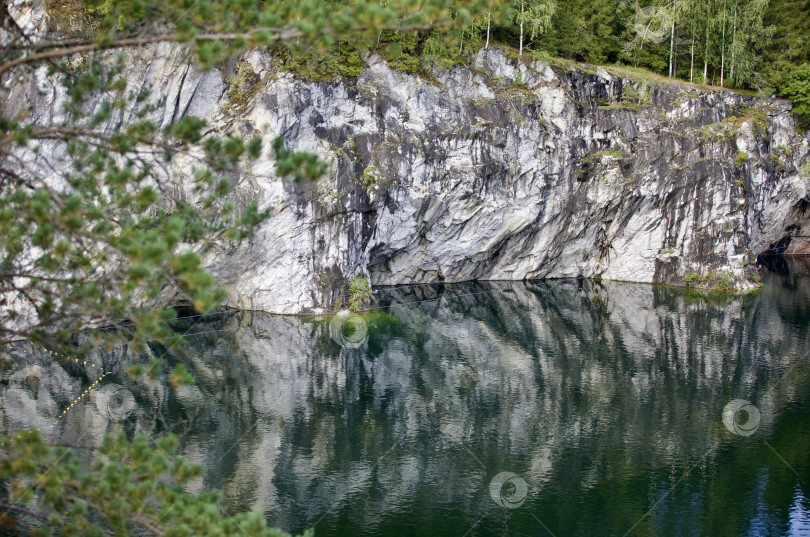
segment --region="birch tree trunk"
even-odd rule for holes
[[[672,77],[676,77],[677,75],[677,62],[678,58],[677,53],[677,47],[674,48],[672,63],[673,63],[672,72]],[[677,30],[676,30],[673,35],[674,40],[677,40]]]
[[[706,35],[704,53],[704,59],[703,82],[705,84],[707,84],[708,64],[709,42],[709,35],[710,23],[709,14],[707,11],[706,16]]]
[[[377,40],[377,45],[379,46],[380,43],[382,30],[379,30]],[[383,5],[383,0],[380,0],[379,4],[381,8]]]
[[[490,27],[491,15],[491,11],[492,10],[488,11],[487,25],[487,29],[486,40],[485,49],[488,49],[490,38]]]
[[[674,45],[675,23],[675,19],[676,18],[672,17],[671,34],[670,43],[669,66],[669,76],[672,77],[674,76]]]
[[[521,10],[520,33],[520,39],[519,52],[519,56],[522,56],[523,45],[524,25],[523,19],[524,7],[524,2],[521,2]]]
[[[693,83],[694,58],[695,44],[695,26],[693,20],[692,27],[691,53],[690,58],[690,83]]]
[[[731,51],[730,74],[730,78],[733,84],[734,79],[735,57],[735,50],[737,22],[737,0],[735,0],[734,11],[734,16],[733,29]]]
[[[726,0],[724,0],[723,5],[723,20],[722,37],[721,60],[720,83],[720,87],[724,87],[724,71],[725,49],[725,30],[726,8]]]

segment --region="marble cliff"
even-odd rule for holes
[[[345,303],[347,281],[362,275],[374,286],[418,283],[579,277],[636,282],[717,285],[743,290],[757,287],[756,258],[764,252],[808,252],[809,238],[810,139],[797,130],[787,101],[758,99],[729,91],[707,91],[683,84],[671,84],[625,70],[511,59],[498,50],[480,51],[469,68],[432,69],[430,78],[413,77],[394,70],[380,57],[367,55],[362,76],[320,83],[302,80],[284,71],[269,53],[255,50],[210,72],[198,72],[179,46],[162,45],[125,51],[131,87],[152,85],[154,98],[166,97],[152,117],[167,125],[188,114],[206,119],[212,132],[263,136],[268,143],[281,134],[290,148],[314,152],[330,163],[330,171],[318,184],[300,185],[278,179],[268,154],[232,178],[237,205],[253,199],[273,213],[249,243],[207,258],[208,265],[229,292],[228,306],[290,314],[331,312]],[[57,121],[64,92],[42,69],[11,91],[7,113],[28,109],[30,121],[46,124]],[[111,132],[132,118],[130,110],[106,125]]]

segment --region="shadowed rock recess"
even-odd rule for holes
[[[393,71],[379,56],[366,56],[367,69],[356,79],[319,83],[299,80],[281,70],[271,55],[257,51],[208,73],[197,72],[179,47],[165,45],[130,52],[128,80],[136,87],[147,83],[167,97],[156,118],[166,125],[188,114],[204,118],[219,133],[261,134],[267,142],[281,134],[291,149],[313,151],[331,163],[329,175],[313,186],[279,181],[267,154],[234,178],[236,201],[255,200],[273,213],[250,243],[207,259],[208,265],[229,291],[228,306],[289,314],[330,312],[345,303],[347,281],[362,274],[375,286],[415,283],[579,277],[638,282],[686,283],[742,290],[757,287],[756,257],[765,252],[807,253],[810,233],[810,140],[797,132],[786,101],[760,100],[731,92],[707,92],[685,85],[666,85],[630,73],[620,76],[605,69],[512,60],[495,50],[478,53],[472,68],[432,69],[430,81]],[[49,123],[64,96],[39,70],[29,84],[13,91],[10,108],[29,108],[34,121]],[[114,131],[135,112],[129,111],[108,124]]]

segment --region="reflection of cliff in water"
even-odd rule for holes
[[[199,381],[196,387],[173,390],[166,381],[132,383],[121,374],[113,379],[133,392],[139,407],[123,423],[110,423],[90,401],[74,410],[60,429],[62,440],[93,442],[114,427],[153,435],[172,424],[189,423],[182,446],[185,456],[208,466],[204,481],[195,487],[223,488],[226,510],[264,509],[271,523],[293,531],[314,525],[326,535],[337,525],[359,532],[380,531],[395,521],[425,526],[440,523],[432,532],[461,535],[493,506],[487,488],[490,479],[501,470],[514,471],[530,484],[526,506],[510,514],[515,520],[484,522],[511,528],[532,512],[564,532],[626,532],[688,468],[687,491],[703,493],[703,500],[672,494],[646,523],[670,525],[668,517],[698,516],[721,509],[725,521],[713,534],[729,534],[761,507],[747,495],[729,507],[723,495],[756,488],[760,439],[733,439],[719,421],[725,404],[736,397],[754,401],[762,413],[761,437],[779,436],[780,420],[792,419],[798,401],[808,414],[805,366],[787,373],[805,354],[810,318],[810,278],[787,274],[770,274],[762,292],[741,297],[713,297],[664,287],[606,282],[477,283],[379,290],[385,314],[367,316],[369,339],[356,349],[342,348],[330,338],[328,321],[244,313],[212,320],[189,320],[189,348],[175,352],[153,346],[151,353],[188,364]],[[48,422],[89,383],[86,370],[32,362],[8,378],[3,393],[3,421],[7,429]],[[120,371],[135,358],[119,353],[95,358]],[[807,467],[800,448],[807,425],[803,434],[781,448]],[[698,487],[709,479],[721,495]],[[770,486],[780,482],[774,466]],[[730,456],[740,468],[726,468]],[[534,532],[530,518],[524,530]]]

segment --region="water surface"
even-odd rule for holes
[[[318,536],[654,535],[659,536],[810,535],[810,382],[807,351],[810,332],[810,280],[806,267],[781,261],[773,265],[761,292],[741,297],[710,297],[669,287],[574,280],[521,283],[477,283],[378,290],[381,311],[352,320],[329,320],[244,313],[186,320],[189,348],[175,353],[156,345],[149,353],[186,364],[197,378],[197,387],[173,390],[168,382],[133,383],[120,372],[133,361],[152,359],[120,351],[95,357],[115,373],[104,380],[124,386],[133,395],[134,407],[113,419],[95,400],[77,407],[53,435],[65,441],[97,442],[103,433],[121,429],[153,435],[171,429],[182,435],[182,455],[207,466],[204,476],[191,489],[221,488],[226,512],[261,509],[271,524],[293,533],[314,527]],[[43,423],[89,381],[85,371],[67,368],[46,396],[13,376],[3,392],[4,425],[11,430],[40,419]],[[735,417],[724,425],[723,408],[739,409]]]

